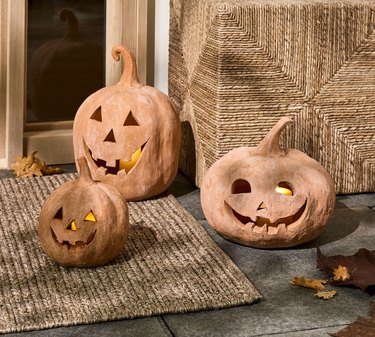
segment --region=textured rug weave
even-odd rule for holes
[[[225,307],[251,303],[260,299],[260,295],[249,281],[222,250],[215,244],[196,220],[171,196],[140,202],[129,203],[129,208],[131,228],[129,238],[122,254],[109,265],[92,269],[63,268],[49,260],[42,252],[37,233],[38,216],[42,203],[49,194],[62,183],[75,177],[73,174],[37,178],[11,179],[0,180],[0,332],[20,331],[111,320]]]
[[[284,146],[300,149],[320,162],[332,175],[338,193],[375,192],[375,1],[357,0],[170,0],[170,25],[169,94],[184,123],[181,160],[181,167],[199,186],[206,170],[217,160],[233,148],[241,146],[256,146],[280,117],[286,115],[295,117],[295,124],[284,132]],[[192,159],[196,153],[196,163]]]

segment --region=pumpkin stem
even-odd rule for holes
[[[81,38],[79,32],[79,27],[77,19],[75,15],[72,10],[67,9],[63,9],[60,13],[60,19],[65,22],[66,20],[68,23],[68,29],[64,37],[65,39],[69,39],[80,40]]]
[[[114,60],[119,61],[120,57],[118,56],[121,54],[123,59],[124,65],[124,69],[121,77],[118,83],[127,86],[135,86],[139,88],[140,84],[138,80],[137,73],[136,61],[134,56],[130,50],[121,45],[119,45],[112,48],[112,56]]]
[[[289,117],[282,117],[275,125],[266,135],[260,143],[257,148],[256,152],[259,154],[270,156],[284,155],[285,151],[280,147],[279,142],[280,135],[284,128],[288,125],[293,123],[293,118]]]
[[[77,182],[79,185],[82,184],[89,184],[94,182],[88,165],[87,160],[85,157],[81,157],[77,159],[77,160],[79,175]]]

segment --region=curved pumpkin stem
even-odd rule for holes
[[[280,135],[286,126],[294,122],[291,117],[282,117],[275,125],[266,135],[260,143],[257,148],[256,153],[262,155],[271,156],[284,155],[285,151],[280,147],[279,142]]]
[[[121,45],[119,45],[112,48],[112,57],[117,61],[119,61],[120,57],[119,55],[121,54],[123,59],[124,65],[124,69],[121,77],[118,84],[128,86],[135,86],[137,87],[142,85],[138,82],[137,72],[136,61],[134,56],[130,50]]]
[[[79,170],[79,176],[77,182],[78,185],[82,185],[94,183],[87,161],[88,160],[84,157],[81,157],[77,159],[77,162]]]
[[[75,15],[72,10],[67,9],[63,9],[60,13],[60,19],[65,22],[66,20],[68,23],[68,29],[64,37],[64,38],[68,38],[72,39],[77,40],[81,39],[79,32],[79,27],[77,19]]]

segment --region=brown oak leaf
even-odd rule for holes
[[[370,302],[370,312],[371,318],[359,318],[349,325],[341,330],[335,333],[330,333],[331,336],[338,337],[350,337],[354,336],[367,337],[375,337],[375,302]]]
[[[337,281],[333,280],[329,283],[339,286],[353,286],[357,287],[371,295],[375,295],[375,252],[364,248],[359,249],[354,255],[350,256],[337,255],[335,256],[325,256],[318,247],[317,252],[317,267],[322,270],[330,274],[332,274],[337,267],[341,265],[346,267],[350,273],[350,279]]]
[[[315,295],[316,297],[326,300],[331,299],[338,293],[334,290],[330,290],[332,291],[318,291]]]
[[[56,167],[48,167],[45,162],[41,160],[35,156],[36,152],[37,151],[33,151],[29,156],[25,157],[17,157],[15,163],[12,164],[11,167],[13,169],[14,173],[17,177],[27,177],[47,175],[61,173],[64,171],[60,168]]]
[[[339,265],[338,267],[333,270],[333,280],[336,281],[346,281],[350,279],[350,274],[347,268],[344,266]]]
[[[325,285],[327,282],[327,280],[313,279],[307,279],[303,277],[294,277],[292,281],[289,282],[294,285],[295,285],[309,288],[318,290],[322,290],[325,289],[324,283]]]

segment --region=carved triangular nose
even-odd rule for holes
[[[266,204],[265,206],[264,202],[261,202],[257,209],[258,210],[266,209]]]
[[[67,229],[73,231],[77,231],[77,226],[74,220],[67,226]]]
[[[113,130],[112,128],[104,140],[104,142],[108,141],[109,142],[116,142]]]

